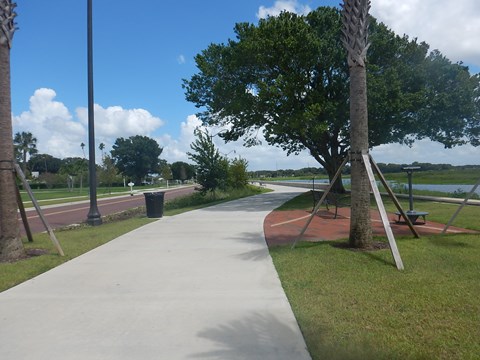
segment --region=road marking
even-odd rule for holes
[[[305,219],[311,216],[312,215],[308,215],[298,218],[290,220],[285,221],[280,223],[270,225],[272,226],[270,227],[274,227],[290,223]]]

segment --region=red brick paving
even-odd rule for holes
[[[305,210],[295,210],[291,211],[274,211],[267,216],[264,222],[264,231],[267,244],[270,246],[292,244],[298,236],[308,220],[311,213]],[[350,218],[350,208],[339,208],[337,218],[333,219],[334,214],[330,211],[324,210],[319,210],[310,224],[301,240],[315,242],[315,241],[345,239],[349,237]],[[416,231],[422,236],[441,233],[445,225],[429,221],[427,216],[426,224],[415,225]],[[390,223],[394,236],[413,236],[412,232],[406,224],[399,224],[395,222],[396,215],[389,214]],[[374,235],[386,236],[378,211],[372,211],[372,225]],[[448,234],[465,232],[468,233],[479,233],[474,231],[455,227],[449,227]]]

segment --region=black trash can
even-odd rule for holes
[[[144,193],[146,205],[147,218],[161,218],[163,215],[164,200],[164,196],[165,192],[148,192]]]

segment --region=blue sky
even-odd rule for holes
[[[164,149],[163,156],[170,162],[181,160],[188,161],[186,154],[193,139],[192,130],[199,124],[194,114],[199,110],[185,100],[181,79],[191,77],[196,71],[194,56],[212,43],[224,42],[233,36],[233,26],[238,22],[256,23],[260,16],[273,15],[283,9],[303,13],[321,6],[337,6],[339,1],[293,0],[280,1],[264,0],[223,1],[217,0],[137,0],[93,0],[94,42],[94,74],[97,144],[104,141],[108,151],[116,138],[140,134],[155,138]],[[87,143],[86,113],[87,99],[86,66],[86,0],[17,0],[17,21],[19,29],[15,34],[11,56],[12,80],[12,106],[14,131],[31,131],[38,139],[38,150],[61,158],[69,156],[83,156],[80,143]],[[476,73],[480,68],[480,51],[475,49],[480,33],[480,13],[474,0],[458,0],[452,10],[448,0],[404,0],[401,6],[394,6],[395,1],[372,0],[372,14],[383,21],[398,33],[404,33],[428,42],[453,60],[464,60]],[[377,162],[408,162],[417,161],[464,163],[480,163],[479,149],[465,147],[446,152],[440,145],[421,141],[411,149],[388,144],[373,151]],[[241,155],[249,161],[251,170],[318,166],[306,153],[288,158],[278,149],[267,146],[250,149],[241,148],[241,144],[225,144],[218,142],[221,152]],[[445,19],[449,19],[450,26],[446,35],[438,31]],[[428,8],[429,22],[422,21]],[[462,21],[451,21],[452,14]],[[425,159],[425,148],[430,157]],[[448,38],[457,35],[457,41]],[[462,26],[469,22],[468,30]]]

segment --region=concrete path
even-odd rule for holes
[[[166,217],[118,238],[103,246],[18,286],[0,294],[0,360],[33,359],[37,360],[152,359],[250,359],[295,360],[310,359],[304,341],[278,278],[264,240],[263,220],[271,210],[304,190],[285,187],[274,187],[277,191],[171,217]]]

